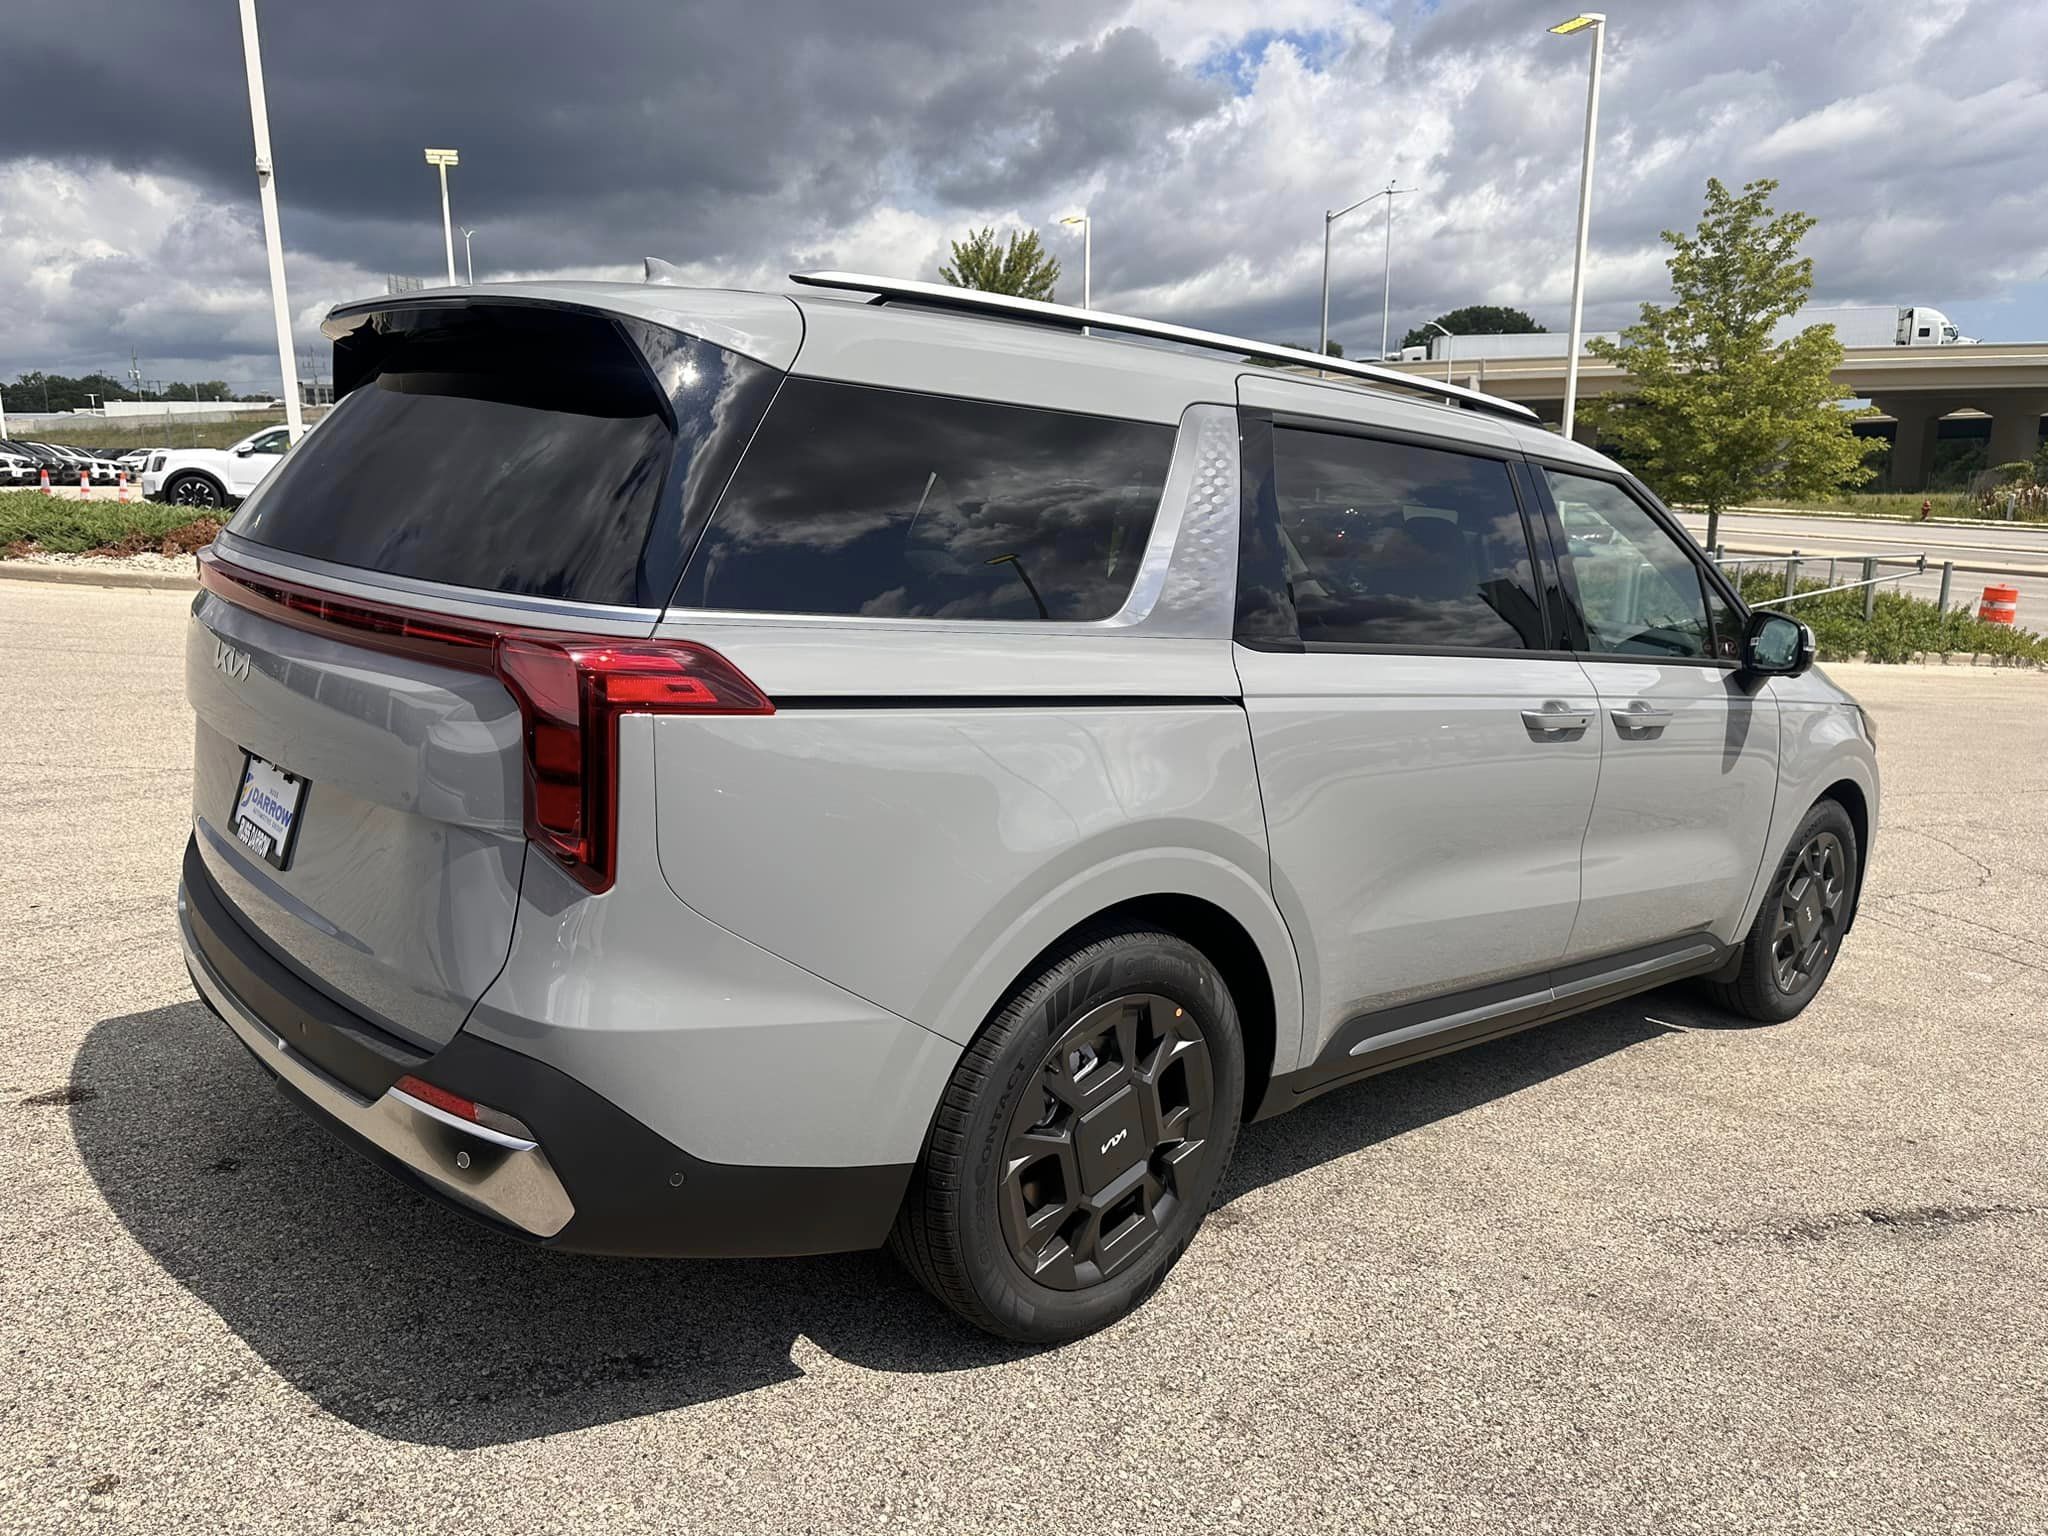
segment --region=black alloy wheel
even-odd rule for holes
[[[1861,852],[1854,825],[1843,805],[1825,798],[1812,806],[1794,833],[1752,925],[1728,971],[1707,982],[1709,992],[1725,1008],[1758,1022],[1775,1023],[1792,1019],[1810,1003],[1830,973],[1854,914]]]
[[[1037,1074],[1038,1098],[1025,1093],[1012,1115],[1002,1163],[1000,1212],[1011,1257],[1038,1283],[1060,1290],[1081,1290],[1122,1270],[1151,1248],[1185,1199],[1209,1147],[1214,1120],[1214,1079],[1207,1042],[1194,1015],[1164,996],[1147,993],[1120,997],[1096,1006],[1070,1026],[1045,1053]]]
[[[1779,889],[1771,952],[1773,977],[1780,991],[1788,995],[1798,995],[1814,977],[1823,974],[1848,918],[1849,896],[1846,853],[1839,837],[1829,829],[1812,835],[1797,853],[1793,867]]]
[[[1221,974],[1199,950],[1177,934],[1135,926],[1084,933],[1018,983],[966,1048],[942,1096],[889,1246],[924,1288],[966,1321],[1007,1339],[1043,1344],[1074,1340],[1122,1318],[1158,1287],[1202,1225],[1235,1145],[1245,1093],[1245,1052],[1234,1002]]]
[[[211,480],[199,475],[187,475],[176,478],[168,488],[167,497],[170,502],[179,506],[208,509],[221,507],[224,499],[219,489]]]

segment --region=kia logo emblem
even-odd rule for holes
[[[235,682],[246,679],[250,668],[250,658],[248,654],[232,646],[226,641],[216,637],[215,643],[214,668]]]

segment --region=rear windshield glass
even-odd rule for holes
[[[690,563],[676,601],[699,608],[888,617],[1087,621],[1113,616],[1133,584],[1153,524],[1176,434],[1169,426],[791,377],[784,385]]]
[[[481,305],[381,314],[336,345],[335,372],[344,396],[243,506],[230,531],[275,549],[384,573],[489,590],[606,604],[660,607],[680,574],[683,524],[714,501],[780,376],[775,370],[691,338],[630,322],[535,306]]]

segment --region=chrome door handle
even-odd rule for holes
[[[1582,732],[1590,726],[1591,712],[1572,709],[1561,701],[1550,700],[1541,709],[1528,709],[1521,712],[1522,719],[1531,736],[1540,739],[1554,739],[1571,733]]]
[[[1671,711],[1654,707],[1641,700],[1634,700],[1625,708],[1611,710],[1610,714],[1619,734],[1626,738],[1637,739],[1660,731],[1674,719]]]

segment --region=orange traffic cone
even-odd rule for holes
[[[83,469],[79,470],[79,486],[82,497],[90,497],[90,491],[89,472]]]
[[[117,475],[118,495],[118,500],[123,503],[130,502],[130,496],[126,472],[121,470]]]
[[[51,484],[48,470],[46,466],[40,472],[40,487],[41,493],[47,496],[54,494]]]

